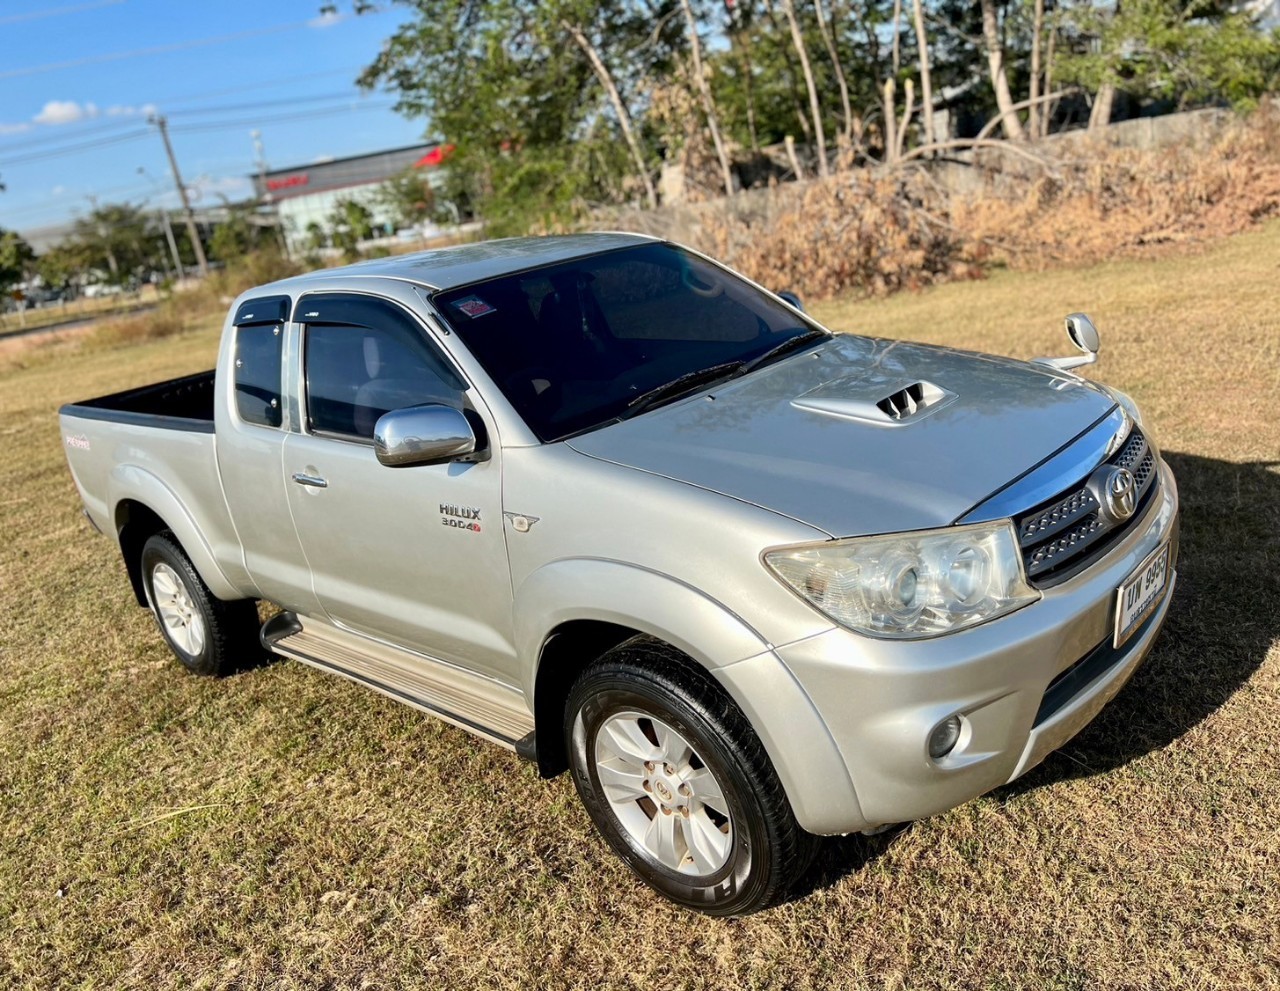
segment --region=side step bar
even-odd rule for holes
[[[527,759],[535,759],[534,722],[522,695],[493,681],[430,658],[404,651],[325,624],[304,621],[291,612],[282,612],[263,625],[260,638],[265,649],[358,682],[499,745],[512,749]]]

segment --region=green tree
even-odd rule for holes
[[[33,270],[35,255],[29,243],[16,232],[0,229],[0,293],[8,293],[13,287],[27,278]]]
[[[628,127],[641,103],[642,84],[662,63],[669,48],[674,0],[656,0],[654,9],[633,0],[554,0],[536,5],[514,0],[400,0],[413,16],[385,42],[382,52],[360,77],[363,86],[385,88],[398,95],[400,113],[429,120],[434,134],[457,147],[450,161],[450,200],[471,202],[496,234],[560,221],[595,203],[625,201],[643,192],[656,156],[636,126],[628,143],[618,104],[623,106]],[[634,144],[646,175],[639,177]]]
[[[1109,94],[1121,89],[1140,98],[1166,100],[1181,108],[1224,100],[1241,109],[1253,106],[1262,95],[1280,86],[1280,35],[1260,32],[1248,14],[1239,11],[1235,5],[1209,0],[1125,0],[1114,5],[1072,4],[1061,10],[1062,33],[1070,49],[1059,57],[1057,71],[1061,79],[1082,85],[1103,103],[1102,124],[1110,117]]]
[[[351,199],[339,200],[328,218],[328,222],[334,246],[340,248],[348,259],[355,259],[359,257],[359,242],[370,238],[373,233],[373,216],[369,207],[357,200]]]
[[[382,184],[375,194],[379,204],[392,215],[397,227],[411,227],[416,226],[433,217],[436,211],[436,199],[433,187],[421,170],[415,167],[410,167]]]
[[[164,248],[161,234],[151,214],[132,204],[105,204],[76,221],[70,240],[86,268],[95,268],[107,273],[108,282],[121,285],[163,267],[162,252]]]
[[[47,249],[36,258],[36,270],[45,286],[58,291],[67,289],[77,275],[83,273],[87,267],[83,251],[71,241]]]
[[[263,228],[253,222],[254,208],[252,204],[235,205],[226,203],[226,218],[217,223],[209,240],[209,251],[215,259],[225,262],[240,258],[263,245]]]
[[[328,246],[328,235],[323,225],[316,221],[310,221],[306,227],[306,248],[313,253],[317,253]]]

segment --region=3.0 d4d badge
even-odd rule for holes
[[[446,504],[439,504],[442,525],[475,532],[481,532],[480,522],[481,510],[475,507],[462,507]]]

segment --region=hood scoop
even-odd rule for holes
[[[867,391],[867,383],[845,379],[828,383],[793,400],[792,405],[797,408],[826,415],[858,420],[884,426],[899,426],[920,420],[955,401],[958,395],[924,380],[908,383],[885,393],[883,381],[876,382],[876,393],[866,396],[858,396],[853,393]]]

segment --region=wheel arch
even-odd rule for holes
[[[113,473],[111,481],[112,522],[134,593],[140,605],[147,605],[141,575],[141,549],[146,540],[155,533],[168,530],[184,551],[211,592],[220,599],[231,601],[247,597],[226,576],[218,565],[213,552],[194,520],[174,493],[155,475],[133,466],[122,466]]]
[[[533,705],[535,758],[542,776],[552,777],[568,767],[562,732],[568,693],[582,670],[603,653],[633,636],[643,635],[674,648],[688,664],[707,670],[741,710],[766,749],[799,822],[811,832],[849,832],[865,824],[848,771],[832,737],[806,693],[768,643],[742,619],[701,592],[673,578],[622,563],[594,560],[560,561],[543,569],[521,585],[516,602],[516,642],[531,659],[525,691]]]
[[[113,513],[114,527],[128,576],[138,605],[145,607],[148,605],[142,575],[141,560],[142,550],[147,540],[152,536],[170,529],[163,519],[143,503],[132,499],[123,499],[116,506]]]

